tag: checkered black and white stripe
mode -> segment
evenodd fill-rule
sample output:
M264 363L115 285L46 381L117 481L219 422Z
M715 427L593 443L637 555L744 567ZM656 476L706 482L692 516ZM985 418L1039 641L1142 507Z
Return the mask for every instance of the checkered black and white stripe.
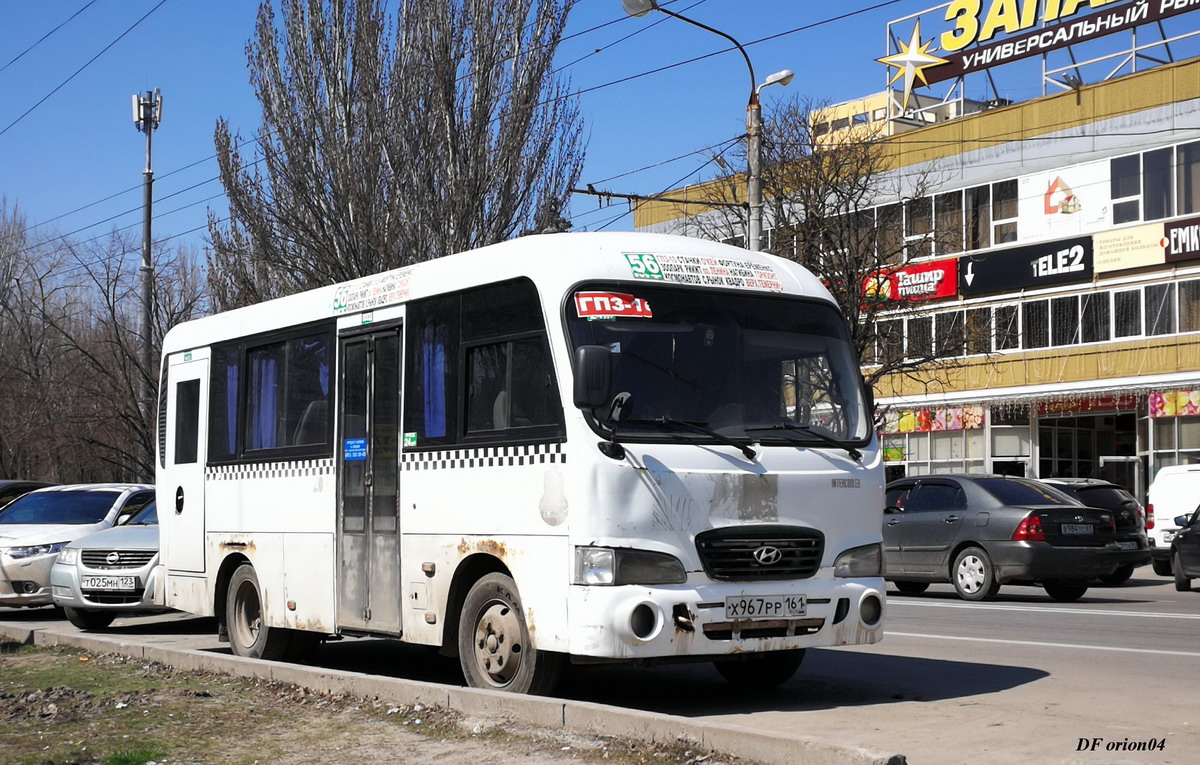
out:
M543 464L561 464L567 462L562 443L515 446L489 447L408 453L401 454L402 469L406 471L506 466L517 466Z
M331 457L322 459L300 460L265 463L257 463L209 466L206 471L206 480L225 481L268 478L304 477L328 475L334 475L334 461Z

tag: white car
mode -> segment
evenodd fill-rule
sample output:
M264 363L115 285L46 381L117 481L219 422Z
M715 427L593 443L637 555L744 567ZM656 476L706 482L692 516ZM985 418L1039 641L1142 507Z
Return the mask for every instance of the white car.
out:
M1156 474L1149 488L1147 512L1147 525L1151 548L1153 571L1160 576L1172 576L1171 543L1181 529L1174 519L1182 515L1190 516L1195 511L1200 500L1200 463L1162 467Z
M140 509L154 499L154 487L148 484L79 484L49 487L25 494L0 510L0 606L19 607L46 605L52 602L50 579L51 570L59 552L73 540L112 526Z

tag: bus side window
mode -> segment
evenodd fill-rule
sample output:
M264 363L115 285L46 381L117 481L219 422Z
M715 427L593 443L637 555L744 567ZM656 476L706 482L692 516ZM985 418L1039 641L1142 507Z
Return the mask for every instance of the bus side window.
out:
M176 386L175 405L174 465L196 463L198 456L198 436L200 379L180 381Z

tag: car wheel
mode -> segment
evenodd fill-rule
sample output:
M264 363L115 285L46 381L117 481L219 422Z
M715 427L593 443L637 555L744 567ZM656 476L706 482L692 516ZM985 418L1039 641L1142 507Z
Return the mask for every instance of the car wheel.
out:
M554 689L561 671L563 655L536 650L530 636L522 604L514 581L506 575L493 572L476 581L466 596L460 616L458 642L460 662L468 686L519 693L548 694Z
M999 588L990 558L983 549L976 547L968 547L960 552L955 560L951 576L952 583L960 598L971 601L977 601L993 595Z
M1152 568L1155 574L1161 576L1172 576L1172 569L1170 559L1159 559L1157 558L1152 560Z
M1173 556L1174 581L1176 590L1182 592L1190 591L1191 587L1191 581L1189 577L1185 576L1179 554L1175 553Z
M115 613L103 611L92 611L64 606L65 615L70 623L81 630L101 630L109 626L116 617Z
M1088 587L1084 584L1057 582L1044 582L1043 586L1048 596L1057 601L1062 602L1072 602L1081 598L1087 591Z
M901 594L910 595L916 595L924 592L929 588L929 583L925 582L901 581L897 581L892 583Z
M1119 585L1124 583L1132 577L1135 568L1132 564L1129 564L1118 567L1113 573L1099 577L1099 580L1106 585Z
M779 686L795 675L802 663L805 653L804 649L745 654L741 659L714 661L714 668L732 686L745 690L766 690Z
M235 655L254 659L281 660L287 655L291 634L290 630L267 626L264 612L260 586L253 566L245 562L235 570L229 582L226 601L226 623L231 649Z

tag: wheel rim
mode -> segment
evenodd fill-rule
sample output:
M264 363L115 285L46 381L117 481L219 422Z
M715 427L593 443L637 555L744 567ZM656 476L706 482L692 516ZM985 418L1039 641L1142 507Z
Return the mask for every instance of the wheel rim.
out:
M977 593L982 589L986 577L983 562L977 556L969 555L960 560L957 572L957 580L960 590L969 594Z
M521 639L521 623L510 603L502 601L491 601L484 606L477 620L473 645L476 664L482 677L495 687L503 687L509 684L519 669L523 650Z
M233 630L240 644L247 647L254 645L258 639L262 629L262 617L261 606L256 587L251 582L247 581L241 584L236 593L235 616Z

